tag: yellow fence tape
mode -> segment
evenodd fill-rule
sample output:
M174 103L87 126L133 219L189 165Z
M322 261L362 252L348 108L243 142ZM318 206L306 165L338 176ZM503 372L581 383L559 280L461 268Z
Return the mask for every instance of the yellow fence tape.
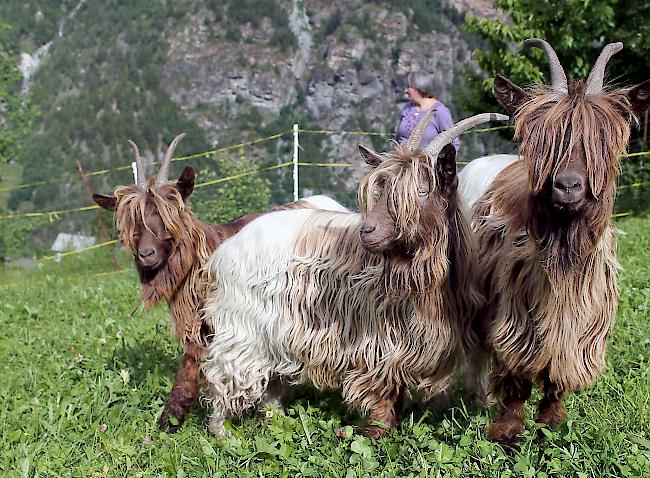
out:
M127 269L120 269L90 274L83 277L98 277L107 276L133 271L132 267ZM22 282L15 283L0 284L0 289L2 289L19 286L24 287L26 283ZM46 279L41 280L30 281L30 285L45 283L49 281ZM65 280L77 279L77 276L73 276L71 277L64 277Z
M51 211L39 212L18 213L14 213L4 214L0 215L0 220L6 219L10 219L22 217L49 217L50 221L58 220L58 215L73 212L87 211L91 210L96 209L100 206L92 205L88 206L74 208Z
M280 164L256 170L246 172L235 175L230 176L216 179L211 181L200 183L195 185L194 188L195 189L236 179L247 176L281 168L286 166L293 165L293 162L286 162Z
M217 153L240 148L279 138L293 131L287 130L276 134L232 145L222 147L207 151L184 156L176 157L171 160L174 162L179 161L183 161L195 158L206 157ZM60 180L60 178L50 180L42 181L11 187L0 188L0 192L23 189L52 183ZM131 170L131 164L127 165L85 173L86 176L93 176L105 174L117 171ZM149 164L161 164L157 161Z
M203 152L173 158L172 162L183 161L203 157L207 157L214 154L244 147L276 139L277 139L290 133L294 130L290 129L272 135L218 148ZM381 136L391 136L395 133L385 132L360 131L299 129L299 133L312 134L339 135ZM29 188L52 183L62 179L58 178L51 180L34 182L17 186L0 188L0 192L4 192ZM87 177L106 174L117 171L123 171L132 169L130 164L113 168L99 170L86 173ZM467 133L477 133L493 131L512 128L510 124L495 127L474 129ZM646 155L650 155L650 151L624 154L621 157L634 157ZM161 164L157 161L150 164ZM466 162L462 162L459 164L466 164Z
M64 252L55 254L56 255L45 256L37 260L41 261L54 260L58 258L61 258L85 252L103 247L114 244L118 243L118 240L112 240L106 242L97 244L81 249L73 251Z
M338 135L349 135L372 136L388 136L394 133L382 132L377 132L355 131L333 130L316 130L298 129L299 133L312 134Z
M209 156L217 153L240 148L279 138L293 131L291 129L276 134L261 138L249 141L210 150L205 152L184 156L176 157L171 160L174 162L179 161L183 161L195 158Z

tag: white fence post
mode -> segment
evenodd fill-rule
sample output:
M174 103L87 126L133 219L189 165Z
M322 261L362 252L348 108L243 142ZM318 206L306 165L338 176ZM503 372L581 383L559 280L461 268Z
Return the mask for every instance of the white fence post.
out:
M136 163L134 162L131 163L133 175L134 180L134 184L138 184L137 170Z
M293 183L294 201L298 201L298 149L299 145L298 140L298 124L293 124L293 139L294 143L293 158Z

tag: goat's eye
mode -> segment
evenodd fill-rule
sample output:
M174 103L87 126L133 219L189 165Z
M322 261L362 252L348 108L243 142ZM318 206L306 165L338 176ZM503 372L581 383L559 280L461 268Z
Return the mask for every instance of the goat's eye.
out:
M421 188L419 189L418 190L418 194L420 197L424 197L428 196L429 192L429 189L425 189Z

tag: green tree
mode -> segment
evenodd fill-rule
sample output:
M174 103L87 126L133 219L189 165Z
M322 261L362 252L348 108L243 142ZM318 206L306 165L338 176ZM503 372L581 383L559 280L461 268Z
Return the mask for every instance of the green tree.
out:
M625 47L609 61L606 76L616 85L635 85L650 78L650 3L644 0L557 0L542 2L530 0L496 0L495 5L508 15L509 21L466 16L465 29L479 37L480 47L475 50L474 56L484 73L480 75L469 73L468 86L461 96L461 106L471 114L494 110L499 107L492 91L494 75L501 74L520 86L540 82L550 83L548 63L545 53L536 48L522 48L523 39L534 37L545 39L553 46L569 79L585 79L605 44L622 41ZM619 211L639 211L648 209L647 180L649 172L645 155L623 161L617 205ZM629 151L648 151L650 147L642 141L643 130L633 128ZM505 130L504 135L512 132Z
M650 68L650 4L645 0L557 0L542 2L530 0L495 0L495 6L503 11L510 20L479 18L467 14L464 27L482 40L480 47L475 50L474 56L483 71L483 75L471 75L470 85L462 100L462 106L467 110L475 113L492 110L498 105L492 93L493 77L498 73L520 85L524 85L542 81L548 74L547 59L540 49L520 48L524 39L534 37L545 39L553 46L569 78L585 79L604 45L611 42L622 41L625 48L611 59L608 68L608 76L618 84L631 85L647 80Z
M21 92L22 76L16 65L16 58L0 43L0 162L4 163L16 158L23 137L27 131L30 117L30 110L26 102L21 99Z
M248 163L242 158L237 159L229 157L227 158L214 158L212 167L207 167L198 171L197 176L197 184L228 178L232 179L220 182L201 188L197 188L190 198L190 206L200 219L207 222L220 223L228 221L249 212L260 211L268 208L271 196L269 181L255 172L257 166L253 163Z

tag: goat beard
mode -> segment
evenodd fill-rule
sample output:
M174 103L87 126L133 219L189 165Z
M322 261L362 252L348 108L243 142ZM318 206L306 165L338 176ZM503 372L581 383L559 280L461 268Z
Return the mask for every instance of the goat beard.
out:
M443 282L447 277L449 266L447 256L443 254L435 254L438 245L443 244L441 250L447 250L447 236L436 238L430 243L425 243L409 246L401 244L384 253L384 293L390 303L396 303L410 296L416 297L416 301L423 300L428 295L430 290Z
M139 274L142 287L141 293L139 297L139 302L143 303L146 308L150 308L163 299L170 301L175 293L191 269L192 262L185 260L178 247L170 252L168 258L162 266L155 270L148 270L135 263Z
M613 195L609 195L599 200L589 200L581 207L577 209L568 208L560 211L546 199L540 196L530 196L530 211L528 222L528 230L535 243L541 258L541 264L550 279L556 282L561 281L567 277L580 272L586 258L595 248L609 223L609 217L613 209Z

